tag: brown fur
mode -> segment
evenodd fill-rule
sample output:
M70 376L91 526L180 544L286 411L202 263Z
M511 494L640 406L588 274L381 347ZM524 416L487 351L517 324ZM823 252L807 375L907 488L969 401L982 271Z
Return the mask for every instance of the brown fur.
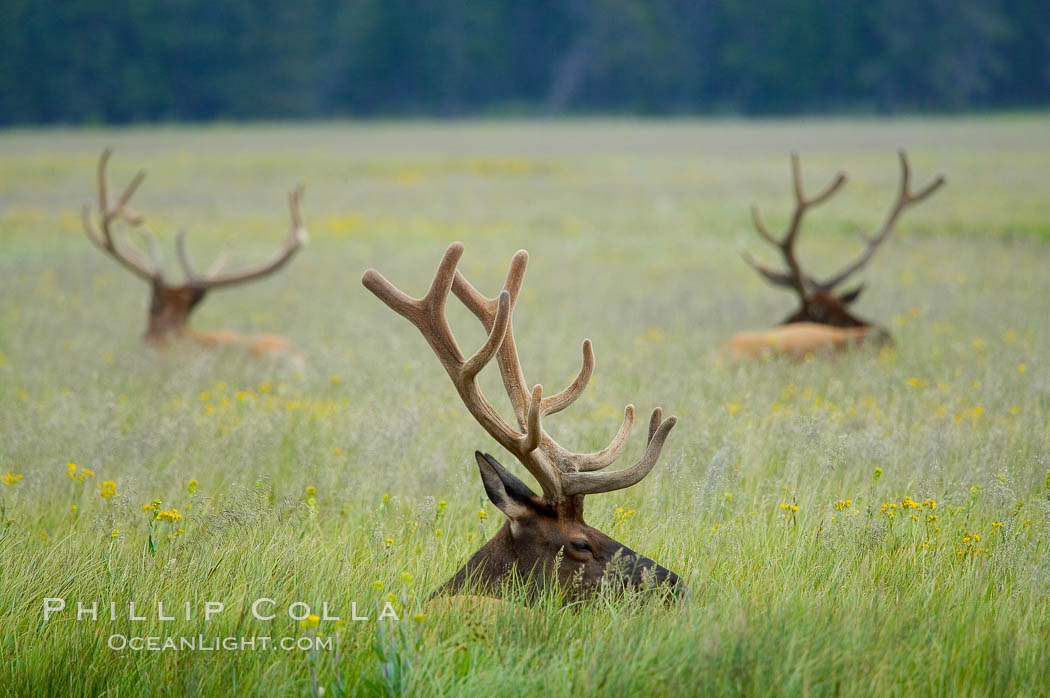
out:
M794 322L766 331L737 333L731 339L729 348L732 358L758 358L769 355L779 355L801 358L809 354L841 352L867 344L882 346L890 342L889 335L882 329L868 326L843 328L809 322Z
M302 360L302 353L291 341L280 335L247 335L228 330L197 331L188 324L189 316L204 298L206 291L186 286L172 288L154 284L153 296L150 304L148 324L143 339L150 345L162 348L174 341L189 341L199 346L211 349L231 347L245 349L254 357L272 356L289 358L298 361Z
M673 590L680 583L677 575L585 523L582 510L582 497L575 497L553 508L548 506L533 494L530 500L520 502L515 511L507 514L509 519L486 544L434 594L458 594L469 589L496 596L508 582L524 584L529 594L541 593L547 585L553 584L566 591L571 598L586 598L606 583L622 586L665 585ZM615 559L616 575L610 574L610 565Z

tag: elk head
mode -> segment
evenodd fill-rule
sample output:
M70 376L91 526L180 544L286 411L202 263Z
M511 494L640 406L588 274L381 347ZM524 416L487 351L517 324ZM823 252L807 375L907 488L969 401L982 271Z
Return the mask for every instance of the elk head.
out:
M807 322L841 328L869 328L871 323L852 314L848 307L861 295L863 284L842 293L836 293L834 289L867 264L881 244L887 239L902 212L908 207L927 198L945 183L944 176L939 176L919 191L914 193L911 188L909 163L905 152L900 150L901 179L897 195L879 231L874 236L859 232L867 245L857 257L838 272L820 281L803 270L796 256L795 246L806 211L826 201L844 185L848 177L840 171L831 183L815 196L807 198L803 189L798 154L791 155L795 208L787 230L779 239L771 233L762 220L757 205L751 207L752 220L756 229L762 238L780 251L783 257L786 269L774 270L760 263L745 250L741 254L748 264L774 285L792 290L799 298L799 308L784 320L782 324ZM881 335L888 339L888 334L882 331Z
M82 217L86 234L95 245L135 275L150 284L151 292L148 321L144 337L147 342L160 345L172 337L190 336L211 343L244 343L253 347L259 343L229 332L209 333L194 332L188 325L189 316L210 290L228 287L261 278L276 271L289 261L307 239L306 231L302 224L299 210L303 189L301 185L289 194L292 224L289 234L275 256L263 264L233 273L221 273L229 257L224 252L202 276L195 270L185 246L185 231L179 231L176 238L177 259L185 275L184 283L172 284L165 278L163 259L155 239L143 226L146 219L127 205L146 175L141 169L132 179L114 204L110 203L106 169L111 152L107 147L100 156L97 172L99 205L98 228L93 224L90 205L83 206ZM116 228L119 223L136 228L146 243L147 251L145 256L118 235ZM261 338L266 346L291 346L285 339L270 336Z
M594 370L594 356L590 340L583 340L583 366L574 381L563 391L545 398L540 384L529 391L518 359L511 318L524 278L529 255L523 249L515 254L503 289L495 299L482 295L455 269L464 249L459 242L447 248L427 295L417 299L402 293L375 270L367 270L361 280L366 288L419 329L451 379L466 408L478 423L536 479L543 494L535 493L488 454L475 453L485 491L494 505L508 518L503 526L437 593L456 593L473 584L486 594L498 595L507 579L525 580L533 592L555 583L574 595L588 595L604 582L637 586L651 584L674 590L679 584L678 576L584 523L584 496L626 488L642 480L652 469L677 418L662 419L659 407L652 412L646 451L639 462L618 472L598 472L613 463L623 450L634 422L634 407L627 404L622 424L609 445L601 451L585 454L570 452L543 430L542 419L568 407L582 394ZM445 318L445 306L450 290L480 320L489 337L473 355L465 359ZM516 429L506 422L479 389L477 374L495 357L517 424Z

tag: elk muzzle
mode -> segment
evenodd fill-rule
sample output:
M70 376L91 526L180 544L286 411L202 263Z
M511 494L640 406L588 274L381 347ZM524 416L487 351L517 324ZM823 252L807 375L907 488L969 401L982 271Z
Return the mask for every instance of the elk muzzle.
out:
M605 566L604 572L598 582L598 588L620 591L628 589L641 590L658 590L667 596L668 600L682 597L687 590L676 573L660 565L653 560L621 545Z

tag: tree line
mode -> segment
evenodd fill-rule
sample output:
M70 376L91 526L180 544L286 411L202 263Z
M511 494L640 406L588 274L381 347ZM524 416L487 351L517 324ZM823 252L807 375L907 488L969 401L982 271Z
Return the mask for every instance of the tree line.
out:
M69 0L4 0L0 5L0 123L104 123L366 116L604 112L646 114L714 113L735 114L938 111L1045 106L1050 98L1050 2L1043 0L613 0Z

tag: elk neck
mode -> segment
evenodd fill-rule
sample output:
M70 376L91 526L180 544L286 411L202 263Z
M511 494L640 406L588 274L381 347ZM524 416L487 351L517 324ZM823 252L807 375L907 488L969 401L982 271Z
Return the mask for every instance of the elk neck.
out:
M808 295L798 310L787 318L780 324L786 324L800 322L811 322L841 328L866 328L871 327L871 323L852 314L841 300L829 293L818 291Z
M154 343L163 343L171 335L181 336L187 333L189 316L204 298L207 289L187 285L171 287L158 280L153 282L149 312L148 325L144 336L147 341Z

